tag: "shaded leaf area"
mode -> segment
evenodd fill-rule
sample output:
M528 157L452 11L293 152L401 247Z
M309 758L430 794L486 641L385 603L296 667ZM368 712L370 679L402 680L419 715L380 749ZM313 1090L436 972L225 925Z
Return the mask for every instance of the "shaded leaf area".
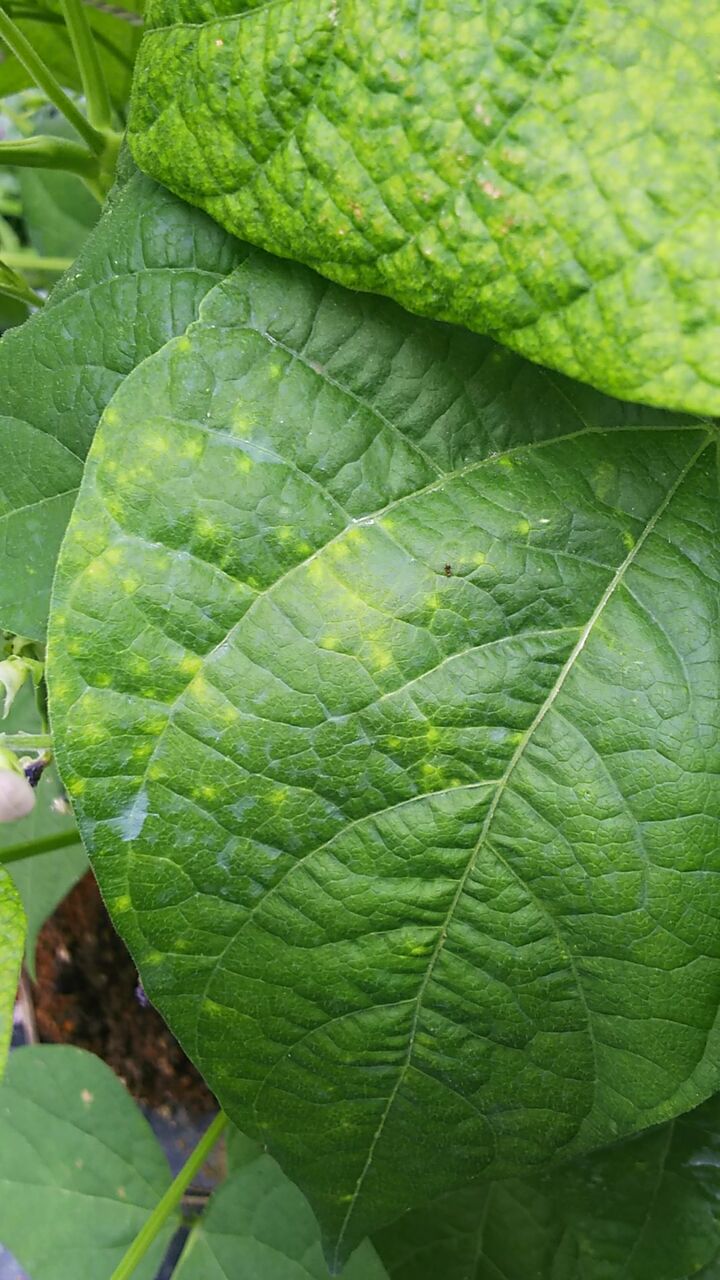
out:
M229 1142L229 1172L227 1180L213 1195L202 1217L192 1230L173 1276L175 1280L299 1280L330 1280L323 1254L319 1226L301 1192L282 1173L276 1162L257 1145L235 1131ZM388 1280L387 1273L372 1246L366 1241L357 1249L342 1272L342 1280Z
M82 1050L64 1046L35 1046L15 1050L10 1056L4 1080L0 1086L0 1243L10 1250L33 1280L76 1280L80 1277L107 1280L171 1181L167 1161L149 1125L124 1088L103 1062ZM179 1219L172 1217L135 1271L140 1280L153 1280Z
M11 1037L13 1012L25 939L25 921L21 902L17 890L4 868L0 865L0 1078L4 1070Z
M124 10L127 16L123 18L108 5L104 11L100 6L86 5L87 15L93 34L113 105L122 117L127 103L135 58L142 33L140 14L143 7L142 0L124 0L123 5L116 8ZM36 52L64 86L79 93L83 88L69 36L65 27L59 0L9 0L4 7L20 28ZM4 97L34 86L34 82L21 62L0 42L3 57L0 63L0 96Z
M82 474L85 456L102 410L130 370L195 318L200 300L242 256L242 248L203 215L188 209L163 189L138 175L130 179L103 217L70 272L59 283L45 307L23 327L5 334L0 345L0 446L3 462L0 482L0 627L37 638L44 636L55 561Z
M456 1193L410 1214L377 1235L376 1244L393 1280L512 1280L687 1280L700 1274L710 1280L720 1262L720 1216L717 1205L720 1182L720 1101L715 1097L691 1113L639 1137L532 1180L501 1183Z
M31 977L35 980L35 952L38 934L46 919L88 868L87 858L78 834L77 844L13 862L8 867L8 872L19 893L27 922L25 946L25 962ZM62 836L76 827L73 817L58 810L58 803L64 795L54 767L45 772L39 785L35 807L27 817L15 822L0 824L0 865L7 851L53 835ZM8 717L0 723L0 731L36 733L41 731L40 717L35 707L32 687L27 685L20 692Z
M714 926L720 912L714 871L719 832L719 545L715 435L702 425L616 402L544 372L478 337L407 316L391 304L348 292L256 252L202 302L200 320L138 367L106 408L59 565L50 642L51 706L61 768L111 914L138 963L145 987L233 1120L263 1142L312 1201L338 1264L370 1229L431 1196L479 1177L509 1176L600 1145L694 1106L717 1087L719 962Z
M77 258L100 213L99 204L81 180L73 174L60 171L26 168L20 168L17 173L22 203L23 219L30 244L41 256ZM35 117L33 123L34 131L45 135L64 137L77 141L77 136L69 125L53 111L40 111Z
M130 120L130 141L139 166L252 243L304 262L345 285L387 294L412 310L490 334L520 353L618 396L707 414L720 412L717 342L720 315L717 244L720 110L720 16L715 0L612 3L587 0L500 0L490 6L458 0L362 0L320 5L311 0L265 3L155 0L147 6L150 31L141 45Z

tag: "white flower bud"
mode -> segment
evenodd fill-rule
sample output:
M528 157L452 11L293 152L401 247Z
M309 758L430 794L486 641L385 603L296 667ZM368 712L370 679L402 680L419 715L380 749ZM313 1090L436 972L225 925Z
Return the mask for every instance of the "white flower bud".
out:
M1 769L0 774L0 822L11 822L27 816L35 806L36 798L35 793L26 779L22 774L10 769Z

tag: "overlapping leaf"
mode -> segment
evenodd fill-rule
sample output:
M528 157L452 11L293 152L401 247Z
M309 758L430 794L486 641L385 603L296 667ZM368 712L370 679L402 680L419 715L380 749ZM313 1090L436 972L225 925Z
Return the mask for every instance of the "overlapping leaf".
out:
M243 249L202 215L187 208L155 184L138 176L132 178L91 236L74 267L57 288L45 308L20 329L7 333L0 343L0 446L3 461L0 487L0 627L37 638L44 635L54 564L83 470L84 459L102 410L120 383L137 364L195 318L199 301L236 262Z
M719 544L715 433L704 426L615 402L546 374L477 337L422 321L256 252L203 302L199 321L135 369L104 412L59 568L50 653L52 709L62 769L114 920L136 956L147 988L237 1124L258 1134L309 1196L341 1258L372 1227L427 1197L480 1176L504 1176L597 1146L691 1107L717 1086L720 899L713 870L720 824Z
M0 865L0 1077L4 1070L12 1029L12 1019L25 937L25 921L19 895L5 868Z
M720 1264L720 1216L717 1209L720 1180L720 1101L716 1097L691 1113L639 1137L532 1180L499 1183L446 1196L379 1233L376 1241L393 1280L496 1280L646 1280L686 1280L717 1275Z
M343 284L388 294L412 310L490 333L526 356L626 398L705 413L720 412L718 246L720 171L720 14L714 0L611 3L607 0L501 0L491 5L463 0L327 0L282 0L261 4L236 0L154 0L138 64L129 134L139 166L249 240L284 256L302 260Z

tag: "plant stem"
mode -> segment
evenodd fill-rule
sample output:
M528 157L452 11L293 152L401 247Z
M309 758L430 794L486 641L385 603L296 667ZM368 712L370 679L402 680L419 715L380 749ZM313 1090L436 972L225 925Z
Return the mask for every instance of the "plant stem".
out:
M81 843L77 830L71 830L66 832L56 833L30 841L0 850L0 865L23 860Z
M52 747L52 738L50 734L33 734L20 732L16 734L10 734L0 733L0 748L4 748L17 751L28 749L35 750L45 750Z
M0 5L0 38L23 65L37 85L83 139L94 154L101 156L105 149L105 139L85 118L75 104L64 91L51 71L37 54L21 30Z
M228 1117L221 1111L217 1115L164 1195L157 1205L112 1275L111 1280L129 1280L168 1219L180 1205L185 1191L204 1163L228 1123Z
M107 84L91 29L81 0L61 0L61 8L70 37L83 88L87 106L88 120L93 127L102 132L110 131L112 127L112 109Z
M25 167L59 169L76 173L81 177L95 179L99 174L99 160L81 144L66 139L53 137L49 135L37 135L31 138L0 142L0 163Z
M75 259L62 257L43 257L32 252L22 250L0 253L0 256L5 263L12 268L41 273L56 273L66 271L72 264Z

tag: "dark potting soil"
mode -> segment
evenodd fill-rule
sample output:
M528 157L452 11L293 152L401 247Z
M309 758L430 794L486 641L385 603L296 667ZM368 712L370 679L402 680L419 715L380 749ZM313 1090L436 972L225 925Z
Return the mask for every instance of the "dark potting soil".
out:
M183 1107L188 1113L195 1114L216 1110L215 1100L155 1009L146 1001L131 957L112 925L91 872L86 875L63 901L41 931L37 951L37 981L32 990L39 1038L44 1042L69 1043L91 1051L105 1060L137 1100L155 1109Z

